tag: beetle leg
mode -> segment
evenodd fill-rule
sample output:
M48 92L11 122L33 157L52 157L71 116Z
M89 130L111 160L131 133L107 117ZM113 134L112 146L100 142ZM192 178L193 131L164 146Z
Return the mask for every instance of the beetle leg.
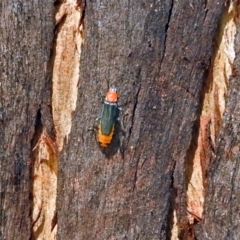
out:
M92 131L96 133L97 129L98 131L98 127L95 123L93 126L88 128L87 131Z
M124 116L120 117L122 118L118 117L116 120L119 122L120 126L120 129L125 135L126 131L126 130L123 123L124 121L123 120Z
M102 117L97 117L95 120L93 125L91 126L93 127L90 127L86 130L89 131L93 131L95 134L96 135L97 130L98 132L99 125L101 118Z
M98 117L94 120L97 121L101 120L101 117Z

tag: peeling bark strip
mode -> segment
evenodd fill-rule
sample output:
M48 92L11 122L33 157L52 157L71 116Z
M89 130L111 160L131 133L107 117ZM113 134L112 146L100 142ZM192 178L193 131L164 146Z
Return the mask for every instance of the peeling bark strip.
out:
M56 148L55 144L48 134L45 127L43 126L41 116L41 108L38 112L35 127L35 132L32 141L32 146L31 163L32 187L31 191L32 197L32 211L31 215L32 221L32 231L31 240L40 239L46 239L51 240L56 238L56 232L57 230L56 223L53 227L52 224L56 214L56 204L57 182L57 171L58 169Z
M229 64L231 68L224 68L225 70L230 69L231 76L227 85L229 89L225 112L223 116L221 127L219 129L219 135L216 140L215 151L216 156L212 159L208 180L209 185L207 189L204 210L204 221L201 226L199 226L197 238L213 240L217 239L221 240L230 239L240 239L240 228L239 224L240 220L239 212L240 190L239 192L240 180L240 166L239 162L240 156L240 104L240 79L239 75L240 69L240 44L240 33L239 20L240 6L238 1L234 1L228 10L228 24L232 23L232 29L227 29L227 33L231 33L233 38L237 29L236 36L233 47L230 52L232 57L236 52L236 58L233 64L231 64L231 57ZM231 41L225 42L229 44Z
M52 102L53 116L56 134L56 140L59 151L61 151L63 147L63 142L65 138L67 139L71 130L72 120L72 115L76 108L77 94L77 88L79 80L79 69L81 50L81 46L83 42L83 27L84 5L84 1L72 0L62 1L60 0L55 2L56 8L56 26L54 46L53 45L54 51L52 56L53 68L52 79L53 83Z
M57 163L57 158L56 154L51 146L48 141L52 141L45 133L40 136L40 141L36 147L33 160L34 160L33 173L33 203L32 222L33 226L32 233L32 239L46 239L50 240L52 239L56 239L56 231L57 229L56 224L53 224L53 220L55 219L56 211L56 203L57 181L57 172L58 168Z
M192 170L188 185L187 194L188 213L189 223L192 224L196 221L202 220L203 214L203 209L205 194L205 189L207 181L207 172L210 159L214 157L215 152L216 139L218 136L222 123L222 119L225 108L225 104L229 88L229 78L231 77L233 70L233 63L235 56L235 46L236 22L236 18L238 13L237 9L238 5L237 0L228 4L225 8L222 15L218 33L215 38L216 45L213 53L212 62L207 80L207 84L204 91L204 96L202 110L200 117L200 129L197 144L197 148L194 156Z
M48 65L54 26L53 2L48 0L35 1L15 0L10 1L6 0L1 0L0 3L0 92L0 200L0 240L22 240L30 239L32 231L31 213L32 207L32 182L31 171L33 163L30 158L32 151L31 141L34 134L36 114L41 106L42 118L42 123L51 137L53 127L50 112L51 98L50 69Z
M189 227L187 215L186 192L188 182L184 173L188 160L193 132L200 109L200 98L211 56L213 39L216 33L222 11L222 5L216 0L205 2L195 1L191 4L187 1L154 1L116 0L102 1L91 0L86 2L84 43L81 54L80 69L81 86L79 91L75 113L72 122L72 128L67 145L64 149L59 163L61 171L59 176L58 201L58 239L169 239L171 234L187 236ZM117 135L124 152L123 157L118 151L114 156L106 157L100 150L94 136L88 129L92 127L95 119L101 112L102 95L107 91L108 85L114 85L119 89L119 104L123 109L123 115L126 131L126 136ZM184 230L182 232L171 231L172 225L177 225ZM176 202L172 201L176 196ZM176 212L172 207L176 206Z
M33 181L32 192L33 196L32 217L32 234L31 239L35 240L46 239L51 240L56 239L57 226L56 215L57 179L58 165L57 152L62 150L64 138L70 133L71 127L71 116L75 108L77 96L77 86L79 78L79 66L81 46L83 40L82 36L83 24L83 5L80 5L79 1L67 1L63 2L55 2L56 6L56 27L52 58L52 79L53 83L52 90L52 111L56 136L56 141L50 137L41 121L41 112L39 112L39 119L35 131L36 135L33 140L33 151L31 158L33 163L32 170Z

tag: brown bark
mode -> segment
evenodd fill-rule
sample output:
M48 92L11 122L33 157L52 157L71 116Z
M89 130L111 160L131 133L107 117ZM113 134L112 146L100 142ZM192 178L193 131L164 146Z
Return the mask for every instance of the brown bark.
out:
M216 156L212 161L208 178L209 185L206 196L206 202L204 212L204 217L205 219L201 227L199 225L197 236L201 239L240 239L239 226L239 198L240 200L239 189L240 174L239 157L240 152L239 149L239 133L240 125L239 127L240 111L239 104L240 98L239 94L240 90L239 78L240 60L239 54L237 54L236 57L233 68L234 72L229 82L230 89L222 125L217 143L215 152ZM239 44L240 38L240 29L238 25L235 43L235 52L239 53L240 48Z
M50 110L50 95L51 91L50 74L48 63L50 55L50 49L53 36L54 23L53 18L53 3L49 1L13 1L3 0L0 4L0 73L0 142L0 171L1 175L0 186L0 239L4 239L8 240L13 239L30 239L32 226L31 212L33 177L31 171L33 164L31 157L33 145L37 142L33 138L35 129L40 126L44 126L50 135L52 129Z
M231 80L228 105L222 125L221 115L224 110L216 107L213 116L205 109L206 104L214 99L213 104L218 105L219 95L219 85L211 82L214 64L209 61L219 57L213 50L221 45L216 40L217 32L224 33L221 29L221 18L229 4L216 1L204 1L114 1L55 1L55 27L53 1L28 2L23 0L8 1L4 0L0 2L0 47L1 51L0 66L1 73L0 82L0 170L1 174L0 193L0 239L55 239L57 233L57 239L181 239L238 239L237 227L238 215L238 140L238 75ZM101 149L96 140L96 135L92 130L96 119L101 113L103 96L110 85L117 85L119 96L119 104L122 109L120 119L125 132L117 122L112 143L107 149ZM194 198L205 198L205 188L209 183L204 214L202 215L203 203ZM208 181L206 181L209 160L212 161ZM201 178L197 178L198 172L194 168L200 168ZM214 95L206 96L212 87ZM235 64L239 68L239 55ZM214 142L220 132L219 141Z
M190 168L196 137L202 90L207 69L210 63L213 41L222 11L222 5L217 1L193 4L171 1L160 2L152 1L109 1L105 2L87 1L84 22L84 41L80 65L80 85L76 111L74 115L72 129L59 160L60 168L58 195L58 239L169 239L172 222L173 207L177 208L177 217L184 231L179 234L185 236L189 234L186 203L186 191L189 171L185 171L186 167ZM113 143L107 151L101 151L90 128L94 125L94 120L101 112L102 96L111 84L117 85L120 97L119 102L123 109L122 118L126 131L124 135L117 129Z

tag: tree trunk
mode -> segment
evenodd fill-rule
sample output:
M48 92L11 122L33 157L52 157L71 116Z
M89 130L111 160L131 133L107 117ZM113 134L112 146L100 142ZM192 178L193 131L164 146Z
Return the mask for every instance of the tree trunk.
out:
M25 0L5 1L0 2L1 17L1 53L0 152L1 156L0 167L1 174L0 197L0 239L100 239L218 239L237 239L237 215L234 219L230 215L237 211L239 198L237 192L238 169L237 158L239 154L237 130L238 114L237 102L238 76L233 78L225 118L221 119L225 107L218 108L221 89L215 81L214 69L218 69L217 62L223 54L222 41L226 24L237 16L237 2L225 4L216 0L210 2L164 1L99 1L69 0L45 1L29 3ZM106 149L98 145L95 119L101 115L104 96L111 85L117 86L119 98L118 104L122 108L120 119L116 123L112 142ZM205 189L209 184L204 211ZM219 210L224 204L225 219ZM206 111L214 104L214 113ZM208 176L208 163L211 162L211 170ZM219 229L219 220L223 222L223 228ZM220 131L220 141L216 140ZM232 74L224 73L225 78Z
M234 65L234 71L230 81L230 88L225 112L221 129L215 150L215 157L213 157L209 172L208 180L209 184L208 190L206 196L206 200L204 217L205 219L201 226L198 226L197 231L199 239L240 239L239 223L240 219L239 214L239 204L240 196L239 192L240 170L239 160L240 152L239 145L240 141L239 137L240 121L239 123L240 115L240 106L239 108L240 96L239 94L240 90L239 76L240 62L240 57L239 53L240 49L239 43L240 39L240 29L238 23L236 31L237 30L235 45L235 52L237 53ZM236 17L238 13L233 10L229 13Z
M1 178L0 189L0 239L30 239L32 232L33 221L31 213L32 209L33 190L33 165L32 150L37 140L37 136L41 131L41 126L45 127L50 135L53 128L51 118L51 86L49 61L51 44L53 37L54 22L53 5L51 1L35 1L13 0L15 1L2 0L0 4L0 20L1 24L0 31L0 69L1 73L0 80L0 88L1 92L0 99L0 154L1 158L0 165Z
M186 198L187 174L185 168L189 166L193 152L196 131L201 104L201 95L212 50L213 37L216 32L223 6L216 1L206 6L202 3L194 4L167 1L163 2L110 1L104 2L87 1L84 18L84 40L80 64L80 85L76 111L72 123L72 130L59 160L60 168L58 195L58 239L170 239L173 220L173 209L177 208L177 218L183 229L188 229ZM108 149L101 151L96 141L96 137L90 129L101 112L103 97L109 85L116 85L119 93L119 104L122 108L121 119L125 129L125 135L117 129L112 143ZM180 235L185 236L189 232L182 231Z

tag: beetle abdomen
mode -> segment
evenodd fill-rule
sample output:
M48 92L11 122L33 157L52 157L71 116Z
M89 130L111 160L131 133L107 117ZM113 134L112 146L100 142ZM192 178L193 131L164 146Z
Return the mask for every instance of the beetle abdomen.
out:
M100 123L98 133L98 137L99 145L102 147L106 147L111 143L113 136L114 130L114 126L113 126L111 131L109 135L104 135L102 132L101 128L101 124Z

